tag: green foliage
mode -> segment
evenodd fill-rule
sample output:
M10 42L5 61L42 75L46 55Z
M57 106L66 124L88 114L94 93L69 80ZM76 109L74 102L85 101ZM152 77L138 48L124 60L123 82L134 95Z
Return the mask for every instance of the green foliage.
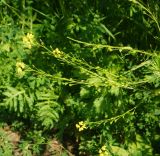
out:
M2 130L0 130L0 143L1 141L0 146L0 154L6 156L12 155L13 149L13 145L11 144L6 136L5 132Z
M59 112L62 111L62 107L60 105L57 101L58 96L54 95L54 90L47 90L47 92L45 93L38 92L36 93L37 97L37 102L35 106L37 109L37 114L38 120L40 120L41 121L43 126L48 129L48 128L52 128L54 127L54 123L57 122L58 122L59 118Z
M38 1L28 0L16 1L0 0L0 7L1 11L0 16L0 92L1 124L6 123L18 128L22 133L27 130L23 137L22 142L19 142L19 146L23 155L41 155L44 149L44 145L52 132L62 142L65 144L65 138L70 138L79 148L75 146L76 150L73 154L94 155L128 155L139 156L147 154L150 155L155 155L160 153L159 149L160 107L159 102L160 88L160 57L159 53L160 29L160 2L157 0L129 0L122 1L118 0L88 1L84 0L78 1L69 1L65 0L55 1ZM4 136L0 135L2 142L0 151L4 156L6 151L9 156L13 151L12 143L7 145ZM71 155L64 147L60 152L63 155ZM77 123L81 123L78 130L76 127ZM24 123L19 125L15 122Z
M32 110L33 109L33 105L34 99L31 95L28 96L25 92L25 90L18 90L14 88L8 87L6 91L3 94L7 97L4 100L4 106L8 108L11 112L12 110L18 113L20 113L25 114L25 110L27 112Z

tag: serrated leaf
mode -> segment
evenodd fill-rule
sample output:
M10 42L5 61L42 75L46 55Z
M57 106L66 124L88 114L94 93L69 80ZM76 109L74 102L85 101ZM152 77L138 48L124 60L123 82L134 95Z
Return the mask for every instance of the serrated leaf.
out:
M19 102L19 110L21 114L24 110L24 107L23 96L20 94L18 98Z
M33 106L33 100L31 96L29 97L25 94L24 93L24 97L26 101L26 103L27 103L30 110L32 110Z
M13 98L14 111L17 112L18 108L18 102L16 97Z
M2 94L8 97L11 97L13 95L9 92L7 91Z

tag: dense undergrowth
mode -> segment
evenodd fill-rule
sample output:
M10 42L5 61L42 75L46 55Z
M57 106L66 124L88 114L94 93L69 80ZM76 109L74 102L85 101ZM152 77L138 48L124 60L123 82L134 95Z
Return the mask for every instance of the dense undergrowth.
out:
M0 100L0 155L8 156L13 155L22 155L26 156L35 155L60 155L65 156L70 155L129 156L145 156L160 155L160 79L160 4L159 0L100 0L82 0L78 1L57 0L53 1L47 0L24 0L20 1L0 0L0 7Z

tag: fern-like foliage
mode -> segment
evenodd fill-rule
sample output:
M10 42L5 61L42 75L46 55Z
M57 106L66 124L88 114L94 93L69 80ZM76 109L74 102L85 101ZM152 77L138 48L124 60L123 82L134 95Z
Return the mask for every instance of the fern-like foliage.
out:
M55 94L53 89L47 89L45 88L37 90L35 94L29 90L26 90L22 88L19 88L7 87L6 91L3 94L5 97L1 106L3 106L11 111L16 112L18 116L22 116L26 117L32 114L33 118L37 118L37 119L42 125L44 127L47 129L49 129L53 127L55 123L59 121L59 113L63 110L61 105L57 102L58 98L59 97Z
M46 92L42 92L38 91L36 92L37 100L35 107L36 107L37 111L38 120L42 122L42 124L46 129L51 128L53 127L56 122L57 122L59 118L59 114L62 109L62 108L58 102L57 103L58 96L54 94L54 91L53 90L49 90L46 94Z
M23 88L19 88L19 89L11 87L7 87L7 90L2 94L5 96L4 100L2 104L11 111L14 111L18 113L18 114L22 114L26 115L27 112L32 110L33 109L34 97L33 93L32 93L29 91L24 90Z

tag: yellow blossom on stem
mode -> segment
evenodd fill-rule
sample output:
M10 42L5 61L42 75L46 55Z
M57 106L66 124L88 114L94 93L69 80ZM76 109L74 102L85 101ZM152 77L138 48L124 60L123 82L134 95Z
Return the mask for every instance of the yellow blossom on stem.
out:
M30 33L27 33L27 35L23 37L23 42L24 46L30 49L31 49L34 43L34 35Z
M106 150L106 146L105 145L101 147L101 150L104 151Z
M25 64L22 62L17 62L16 64L16 68L17 74L19 77L23 77L25 73L24 71L25 67Z
M54 50L52 51L54 52L52 52L55 57L58 58L59 58L63 56L63 52L61 51L57 48Z
M17 62L16 65L17 69L18 67L24 69L25 68L25 64L22 62Z
M82 121L80 121L77 125L76 123L76 128L80 131L84 131L82 130L87 129L86 124Z
M103 145L99 151L99 156L109 156L110 155L108 151L107 150L106 146L104 144L104 147Z

